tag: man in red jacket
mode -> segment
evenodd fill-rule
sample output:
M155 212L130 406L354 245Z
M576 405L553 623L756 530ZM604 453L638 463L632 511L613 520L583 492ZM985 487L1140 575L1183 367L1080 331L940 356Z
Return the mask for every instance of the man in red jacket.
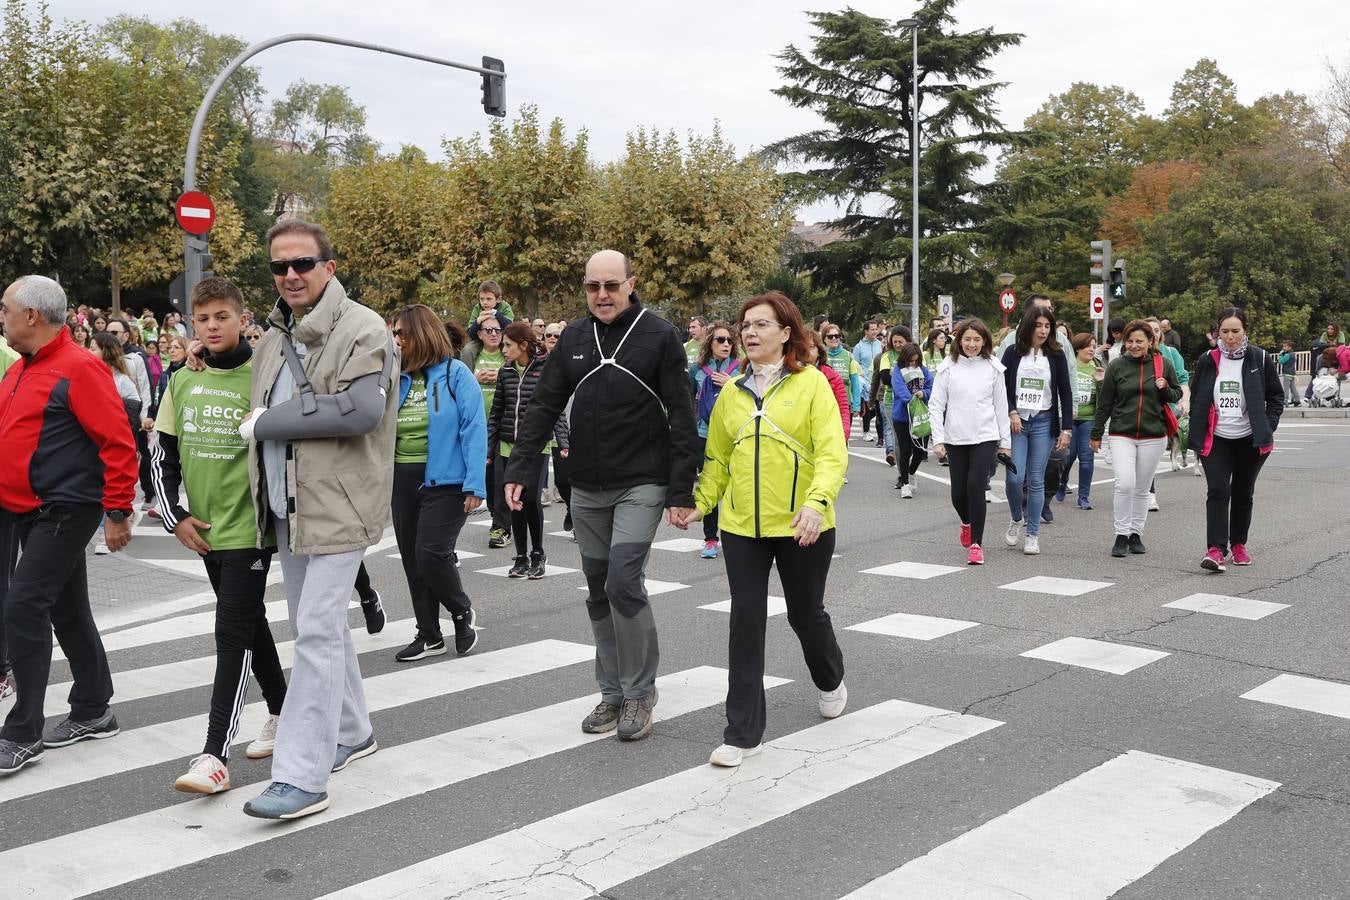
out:
M130 426L107 366L73 342L65 325L66 296L58 283L42 276L24 276L9 286L2 299L9 342L23 357L9 368L0 384L0 442L6 457L0 468L0 520L11 527L16 539L0 549L0 565L12 575L3 604L8 656L17 684L17 699L0 732L0 776L11 774L40 758L45 749L118 734L118 724L109 709L113 688L105 652L90 609L83 549L107 514L106 543L115 552L130 542L137 462ZM44 733L44 700L50 671L53 630L69 662L73 678L68 717ZM17 544L24 550L16 566Z

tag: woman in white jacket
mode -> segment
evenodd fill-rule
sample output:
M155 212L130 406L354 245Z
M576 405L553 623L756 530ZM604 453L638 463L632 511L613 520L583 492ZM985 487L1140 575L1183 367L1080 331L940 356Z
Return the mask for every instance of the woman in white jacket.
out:
M941 364L934 382L929 408L931 419L933 449L938 458L949 457L952 501L961 521L960 540L963 547L968 548L968 565L981 565L984 561L982 544L986 513L984 490L988 473L997 455L1010 453L1011 443L1007 392L1003 377L1004 367L993 355L993 340L986 326L978 319L966 319L956 327L951 343L950 357Z

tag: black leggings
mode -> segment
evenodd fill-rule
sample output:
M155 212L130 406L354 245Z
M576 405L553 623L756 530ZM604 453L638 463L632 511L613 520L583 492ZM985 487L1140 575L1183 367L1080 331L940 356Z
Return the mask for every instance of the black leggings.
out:
M1215 435L1212 439L1210 454L1204 458L1203 470L1207 483L1206 517L1207 521L1207 545L1226 553L1231 544L1247 544L1253 511L1255 483L1266 458L1252 443L1251 437L1229 439Z
M531 550L542 552L543 512L540 502L541 486L549 457L541 453L534 462L521 496L522 509L510 511L511 528L517 556L525 556L527 532ZM498 455L496 462L496 482L500 485L506 484L505 474L508 458Z
M952 503L962 523L970 525L972 542L982 545L986 515L985 492L990 468L996 464L997 441L989 441L973 445L945 444L950 463L950 470Z
M746 749L760 744L765 728L764 678L768 588L770 571L776 565L784 593L788 622L796 635L813 682L820 691L836 691L844 677L844 661L824 601L826 582L836 539L835 529L828 529L811 546L802 548L793 537L752 538L731 533L723 533L724 555L731 598L728 656L729 676L724 743Z
M899 472L899 483L903 485L911 482L921 463L927 459L927 452L921 441L917 443L912 439L909 428L910 424L908 420L893 419L896 461Z

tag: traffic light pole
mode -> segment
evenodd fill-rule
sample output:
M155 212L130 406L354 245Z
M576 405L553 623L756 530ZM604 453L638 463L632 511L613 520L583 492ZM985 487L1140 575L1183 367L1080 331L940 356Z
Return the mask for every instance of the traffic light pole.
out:
M484 67L371 43L310 33L294 33L277 36L251 45L238 54L217 76L208 89L197 111L188 141L184 167L183 191L196 190L196 168L202 134L211 105L229 77L253 56L278 45L295 42L318 42L369 50L477 73L484 76L485 105L488 99L488 86L496 87L492 94L496 106L488 113L500 116L504 101L504 67L500 60L484 58ZM201 278L204 260L209 259L206 239L184 235L185 286L184 308L187 327L191 328L191 293Z

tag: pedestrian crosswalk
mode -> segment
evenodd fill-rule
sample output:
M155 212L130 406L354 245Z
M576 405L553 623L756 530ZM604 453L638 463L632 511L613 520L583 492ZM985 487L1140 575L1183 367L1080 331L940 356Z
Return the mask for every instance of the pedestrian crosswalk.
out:
M213 860L248 860L247 852L321 828L329 867L344 873L298 895L361 898L433 896L587 898L647 879L655 895L671 867L753 835L763 836L830 803L858 804L857 827L865 827L868 805L942 789L909 772L919 769L991 777L981 764L1011 722L898 696L871 696L855 685L853 706L839 719L781 728L738 769L717 769L685 754L659 754L651 778L610 791L581 791L581 800L523 821L485 819L485 832L412 858L376 850L354 865L338 866L361 842L349 839L406 805L488 783L509 792L517 782L599 780L628 759L612 734L583 734L578 725L597 698L591 693L519 703L425 735L380 731L388 714L423 703L472 705L482 692L505 691L539 676L564 684L585 683L595 652L590 644L545 638L371 674L364 686L382 750L332 777L329 810L285 825L245 817L240 807L264 788L267 780L237 779L231 792L187 800L160 774L198 753L206 729L205 701L215 658L189 655L209 631L210 613L192 609L105 635L106 644L134 663L115 668L117 710L149 700L201 712L140 723L125 715L117 738L48 751L40 763L0 783L0 821L20 805L81 790L112 794L157 780L161 791L132 805L128 815L97 816L66 829L49 825L39 839L0 843L5 896L68 898L108 892L153 896L155 880L171 873L187 894L244 895L199 878ZM840 877L836 897L1108 897L1239 815L1280 786L1274 780L1128 747L1013 808L994 808L956 834L934 834L922 852L900 850ZM695 664L659 677L658 735L646 743L695 744L700 758L715 743L728 674L720 665ZM981 622L893 612L878 619L838 623L867 641L900 637L927 642L981 628ZM1027 666L1045 659L1124 672L1146 649L1073 639L1023 654ZM1251 699L1341 715L1346 699L1324 689L1322 701L1297 703L1309 685L1276 681L1246 695ZM352 634L366 661L401 644L416 624L392 620L380 635ZM763 680L770 697L816 702L813 688L795 672L772 672ZM688 585L669 583L671 600L696 618L730 603L701 603ZM240 748L262 725L266 705L255 702L244 709ZM59 712L69 685L52 685L47 711ZM284 602L267 605L284 637ZM283 666L291 664L293 645L278 640ZM782 598L772 597L770 614L782 614ZM1016 781L1015 770L992 776Z

